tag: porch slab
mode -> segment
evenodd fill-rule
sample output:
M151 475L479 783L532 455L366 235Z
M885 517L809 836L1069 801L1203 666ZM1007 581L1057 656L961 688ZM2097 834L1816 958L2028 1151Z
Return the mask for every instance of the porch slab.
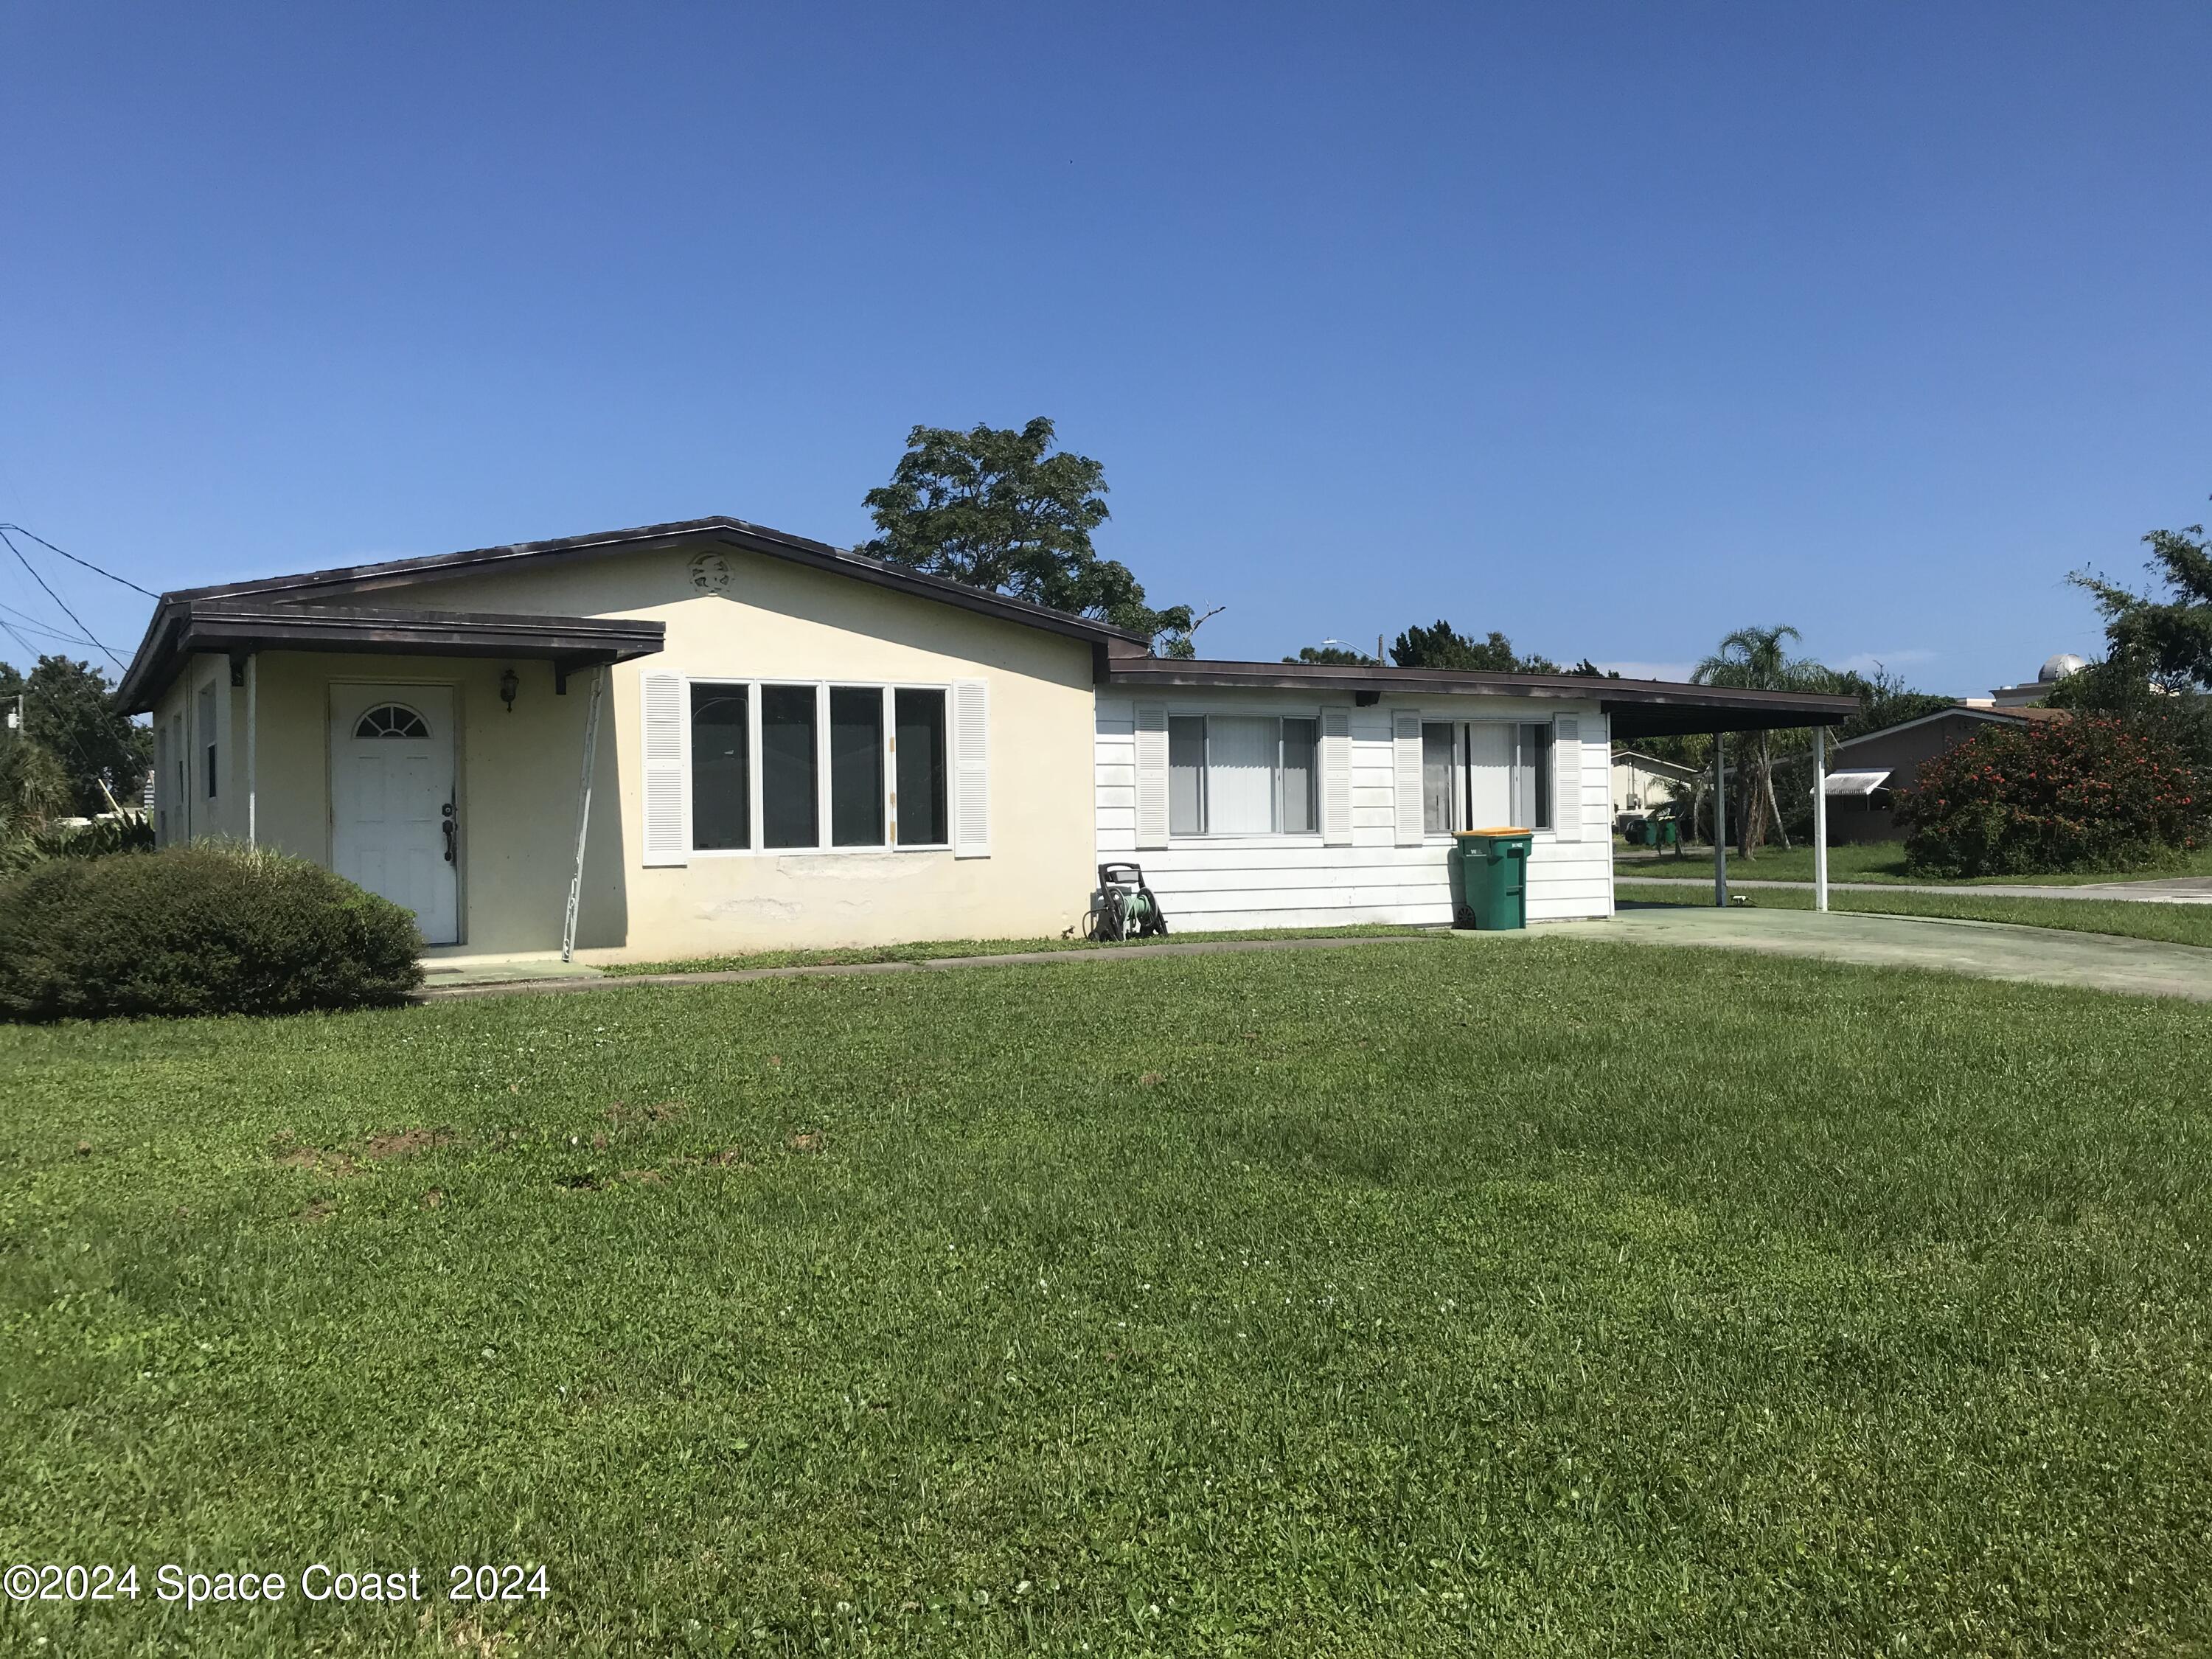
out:
M601 969L580 963L563 962L556 956L527 955L475 955L433 950L424 951L420 958L424 969L424 991L461 986L481 986L568 980L594 980L605 977Z

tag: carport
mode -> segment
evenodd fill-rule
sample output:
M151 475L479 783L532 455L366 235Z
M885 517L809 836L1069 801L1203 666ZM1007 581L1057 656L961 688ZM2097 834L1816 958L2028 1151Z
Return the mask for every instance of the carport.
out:
M1813 732L1814 888L1815 909L1828 909L1826 731L1857 712L1857 699L1847 696L1746 690L1650 682L1607 683L1600 694L1614 741L1632 741L1655 736L1711 735L1715 742L1713 854L1714 904L1729 905L1727 836L1726 738L1731 735L1808 727Z

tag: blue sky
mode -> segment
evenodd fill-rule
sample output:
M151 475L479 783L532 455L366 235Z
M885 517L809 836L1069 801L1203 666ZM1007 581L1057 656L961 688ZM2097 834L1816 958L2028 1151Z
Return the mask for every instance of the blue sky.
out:
M1742 622L1792 622L1826 661L1885 661L1932 690L1972 694L2100 638L2069 568L2139 574L2142 532L2206 517L2212 217L2203 113L2212 11L2200 5L1297 7L144 7L16 3L0 20L10 95L0 106L0 514L154 588L725 512L842 544L869 533L860 495L888 475L908 426L1055 418L1064 442L1104 462L1115 515L1099 538L1164 602L1227 605L1199 638L1208 654L1271 658L1327 636L1357 642L1441 616L1566 660L1685 665ZM49 577L100 635L128 656L148 602L50 560ZM65 623L3 552L0 617Z

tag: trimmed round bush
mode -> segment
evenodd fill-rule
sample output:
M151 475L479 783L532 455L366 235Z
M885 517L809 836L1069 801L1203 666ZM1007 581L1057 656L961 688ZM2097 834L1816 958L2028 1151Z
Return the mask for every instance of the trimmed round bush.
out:
M2148 723L2111 718L2078 718L1990 729L1920 767L1914 787L1901 797L1899 811L1911 825L1905 847L1911 867L1955 878L2128 869L2154 866L2204 843L2208 826L2206 781L2169 735Z
M410 912L304 860L265 851L204 843L160 851L45 862L0 885L0 1017L20 1022L128 1015L268 1014L391 1003L421 983L419 933Z

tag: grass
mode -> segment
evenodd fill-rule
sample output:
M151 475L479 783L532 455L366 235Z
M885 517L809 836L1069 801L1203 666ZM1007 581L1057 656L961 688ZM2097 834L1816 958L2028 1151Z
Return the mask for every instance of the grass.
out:
M1079 938L939 940L894 945L775 951L606 965L602 971L615 976L935 960L1032 952L1141 949L1152 943L1314 938L1368 938L1395 935L1420 935L1437 929L1380 924L1359 927L1210 932L1187 935L1172 933L1166 940L1103 944Z
M2117 900L2008 897L1945 893L1832 891L1829 901L1833 910L1974 920L2212 947L2212 905L2160 903ZM1710 891L1701 899L1684 888L1623 881L1616 886L1616 898L1623 902L1679 906L1711 903ZM1757 908L1810 909L1814 903L1810 889L1738 890L1747 902Z
M1109 975L1050 966L474 1001L342 1016L0 1030L1 1560L417 1567L439 1596L448 1562L544 1563L551 1595L513 1604L227 1608L38 1604L8 1613L13 1646L45 1652L1225 1654L1231 1656L2199 1652L2212 1568L2212 1115L2202 1011L2179 1003L1736 955L1531 939L1493 957L1472 940L1132 963Z
M2061 885L2212 874L2212 848L2199 849L2167 866L2148 869L1953 879L1908 872L1901 842L1831 846L1830 880L1971 886L1990 884ZM1776 846L1762 849L1755 860L1745 860L1731 852L1729 867L1732 878L1809 883L1813 880L1812 848L1799 846L1785 851ZM1617 839L1614 845L1616 877L1632 880L1637 875L1699 876L1711 871L1711 850L1705 847L1689 848L1680 860L1670 852L1655 862L1648 854L1635 857Z

